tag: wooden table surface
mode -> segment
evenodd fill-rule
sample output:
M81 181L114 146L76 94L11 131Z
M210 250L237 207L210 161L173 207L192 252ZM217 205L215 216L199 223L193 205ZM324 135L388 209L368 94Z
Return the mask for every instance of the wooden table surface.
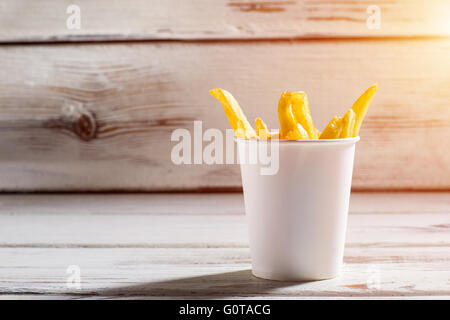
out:
M340 277L330 280L300 283L262 280L252 276L242 194L177 194L21 195L0 195L0 298L95 298L277 298L285 299L314 297L325 298L346 297L369 298L391 297L450 298L450 193L352 193L343 271ZM71 274L69 266L79 266L81 284L79 289L66 283Z

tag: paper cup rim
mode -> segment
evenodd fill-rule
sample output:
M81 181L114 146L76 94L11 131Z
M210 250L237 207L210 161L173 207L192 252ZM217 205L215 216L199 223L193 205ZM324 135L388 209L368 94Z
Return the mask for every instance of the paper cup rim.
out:
M262 140L252 139L238 138L234 138L236 142L255 143L276 141L277 143L284 144L340 144L355 143L359 141L360 137L358 136L356 137L347 138L329 139L318 139L310 140L312 139L298 140L282 140L278 139L272 140Z

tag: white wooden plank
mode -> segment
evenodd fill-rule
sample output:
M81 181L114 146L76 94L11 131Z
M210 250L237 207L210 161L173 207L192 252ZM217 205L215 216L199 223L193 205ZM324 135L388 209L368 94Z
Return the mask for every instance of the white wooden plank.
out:
M242 193L156 193L146 194L142 193L108 194L63 194L0 194L0 215L34 215L38 214L51 215L75 214L79 216L86 215L118 215L122 214L129 215L198 215L244 215L244 201ZM450 213L450 192L398 192L392 193L384 192L380 193L370 192L352 192L350 200L350 213L375 213L379 214L402 213L406 214L419 213Z
M38 201L36 196L0 196L0 218L0 246L7 247L86 247L93 248L124 247L163 248L247 247L247 228L242 208L242 195L226 195L221 199L220 195L213 195L169 196L129 196L109 195L110 198L124 198L112 200L105 195L96 197L72 196L41 196L42 202ZM390 202L395 204L395 196L385 198L362 194L355 196L361 204L367 198L368 211L362 214L352 213L349 217L347 240L347 247L411 247L450 246L450 211L449 194L443 193L440 199L442 207L440 213L419 213L413 211L380 215L377 204L386 208ZM228 200L240 212L234 212L230 215L224 213L220 206L211 204L223 203L225 207ZM438 199L434 194L417 194L418 203L424 203L427 196L432 201ZM194 199L210 206L209 212L204 205L192 206ZM155 214L150 203L157 203L161 214ZM189 206L200 209L199 214L193 213ZM400 204L406 198L398 196ZM410 196L410 201L414 204L414 198Z
M318 37L379 36L423 36L448 35L450 31L448 20L450 9L449 1L441 0L388 0L332 1L310 0L288 1L236 0L199 0L189 1L167 0L163 1L151 0L119 0L115 1L101 0L92 1L86 0L43 0L39 1L15 0L3 0L0 9L0 41L61 41L186 39L224 39ZM66 22L70 15L65 12L70 4L76 4L81 10L81 29L69 29ZM368 29L367 22L370 15L367 10L370 5L377 5L381 14L381 24L379 29Z
M107 298L240 298L307 298L356 297L360 298L403 297L450 299L450 205L447 194L353 194L354 208L367 204L366 210L350 214L343 269L340 277L331 280L303 283L276 282L254 278L251 274L251 260L246 238L246 229L244 217L239 209L242 205L242 194L214 195L100 195L96 196L72 195L37 196L1 195L0 203L0 300L13 297L74 298L90 299ZM81 289L67 288L68 265L78 265L81 271ZM225 212L216 205L222 197L237 211ZM441 204L430 208L439 212L414 211L425 206L427 199ZM420 204L414 209L413 205L400 209L407 200ZM381 213L380 208L388 208L390 204L393 209ZM204 205L195 202L211 205L209 215ZM199 215L193 212L194 207L199 209Z
M439 296L433 295L422 296L418 295L410 296L389 296L388 298L385 296L347 296L343 295L335 296L269 296L261 296L253 295L244 297L245 300L388 300L448 300L450 299L448 295ZM217 300L241 300L244 298L239 296L233 297L226 296L224 297L215 297L207 296L209 297L195 296L182 297L140 296L117 296L115 297L102 297L99 299L106 300L164 300L188 298L193 300L198 299L208 300L212 299ZM90 296L84 297L67 295L65 299L94 300L98 300L99 296ZM46 298L51 299L52 295L42 295Z
M66 300L77 299L77 297L72 297L69 295L63 295L47 294L49 295L41 294L10 294L0 294L0 300Z
M357 250L346 250L346 262L339 278L330 280L302 283L269 281L256 278L252 276L248 249L107 249L47 249L1 248L2 265L0 272L0 294L61 294L102 297L126 296L171 297L206 297L210 298L260 296L296 297L301 296L427 296L431 295L446 296L450 295L450 271L448 267L450 258L448 248L428 248L418 255L416 249L408 250L403 249L393 253L391 249ZM77 264L81 271L81 289L67 288L67 266ZM408 261L408 256L419 258L418 260ZM395 260L391 254L401 254ZM364 256L369 257L369 261L364 261Z
M350 200L350 206L349 211L352 213L403 213L407 214L412 213L450 213L450 192L429 192L425 193L415 192L406 192L408 193L396 192L392 193L388 192L380 192L365 193L352 192Z
M2 216L2 223L0 227L0 246L9 247L135 247L159 248L172 247L176 248L183 247L199 248L206 247L247 247L247 229L244 216L140 216L136 215L128 217L115 215L89 216L81 218L75 215L56 216L52 215L35 215L33 216ZM449 222L450 218L449 214L416 214L413 219L404 215L392 214L382 219L376 214L350 215L347 236L347 246L383 247L396 246L415 246L419 247L436 246L448 246L450 242Z
M0 215L66 215L66 214L79 216L92 215L205 215L244 215L244 201L242 193L139 193L68 194L60 193L58 194L0 194ZM418 203L432 202L435 206L427 212L447 212L450 206L447 193L420 193L414 194L404 193L391 198L387 203L397 204L416 199ZM361 197L370 199L378 209L383 201L377 199L377 194L369 194L365 196L356 192L352 198L360 202L354 204L359 212L363 209ZM412 207L410 212L424 212L416 207Z
M110 45L0 46L0 151L2 155L0 190L11 191L187 190L218 188L241 188L239 169L236 165L207 165L175 166L170 159L170 152L175 143L170 141L172 130L179 128L192 128L193 120L203 120L203 128L229 128L221 107L208 93L208 89L219 86L230 90L241 103L250 119L261 115L271 128L277 128L276 103L282 90L305 90L309 95L313 116L320 129L335 114L342 114L371 83L378 82L380 88L362 129L356 155L353 186L356 190L391 189L450 189L450 152L447 143L450 137L450 92L448 88L450 61L447 57L450 47L449 40L421 40L417 41L323 41L209 43L121 44ZM90 125L87 130L78 130L80 117L68 118L64 106L79 101Z

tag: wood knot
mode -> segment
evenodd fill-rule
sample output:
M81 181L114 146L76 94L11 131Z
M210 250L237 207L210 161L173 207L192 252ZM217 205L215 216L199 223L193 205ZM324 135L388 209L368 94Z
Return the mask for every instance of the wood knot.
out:
M63 108L63 120L66 124L66 126L73 130L73 131L81 140L88 141L96 137L97 129L97 125L95 117L93 113L84 107L82 103L76 102L72 102L64 105Z
M94 118L92 114L81 114L77 121L73 124L73 129L76 134L82 139L86 141L88 141L95 137L96 131L96 123Z

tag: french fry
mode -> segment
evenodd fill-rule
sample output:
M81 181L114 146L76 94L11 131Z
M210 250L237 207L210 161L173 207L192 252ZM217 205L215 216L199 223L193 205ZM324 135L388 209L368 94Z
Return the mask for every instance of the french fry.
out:
M355 126L353 132L353 136L358 136L360 128L366 113L368 109L370 104L373 99L378 87L377 84L374 84L363 93L355 102L352 107L352 108L356 115L355 118Z
M297 128L296 130L292 130L288 132L287 133L284 138L284 139L289 140L307 140L309 139L307 131L302 127L300 123L297 123ZM300 133L300 138L299 136Z
M245 127L244 122L242 120L238 120L237 125L237 127L235 131L235 134L237 138L245 139L246 138Z
M250 124L238 103L232 95L228 91L217 88L209 91L212 96L218 99L221 103L232 128L233 128L237 137L238 122L242 121L243 130L244 130L243 138L251 139L252 138L257 139L258 137L255 131Z
M255 119L255 125L256 133L260 139L266 140L271 139L271 134L270 134L268 129L267 126L262 119L258 117L258 118Z
M311 115L308 101L307 96L304 92L291 92L291 98L292 112L294 116L296 121L301 124L302 127L307 131L309 139L319 139L315 128L313 122Z
M277 133L270 133L270 139L275 140L279 140L279 132L275 132Z
M291 92L283 92L280 98L278 106L278 112L280 124L280 130L279 135L280 139L295 140L301 140L308 139L308 134L304 128L296 120L291 110Z
M342 130L340 137L341 138L345 138L354 137L353 133L355 124L355 113L353 109L349 109L345 114L343 119Z
M342 128L343 118L339 117L333 117L325 128L322 132L319 138L322 139L335 139L339 138L342 131Z
M333 139L353 137L358 136L360 128L370 104L373 99L378 87L376 83L363 93L355 102L352 107L345 113L344 117L333 117L322 132L315 127L310 113L310 109L307 96L303 91L291 92L287 91L282 93L278 105L278 113L280 124L280 129L278 133L270 133L267 126L261 118L255 118L255 124L256 132L252 127L235 98L228 91L218 88L210 90L210 94L221 102L226 115L235 133L236 137L246 139L260 139L264 140L273 139L301 140L312 139Z
M317 140L319 138L321 134L320 129L319 131L316 127L315 129Z

